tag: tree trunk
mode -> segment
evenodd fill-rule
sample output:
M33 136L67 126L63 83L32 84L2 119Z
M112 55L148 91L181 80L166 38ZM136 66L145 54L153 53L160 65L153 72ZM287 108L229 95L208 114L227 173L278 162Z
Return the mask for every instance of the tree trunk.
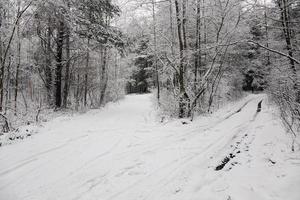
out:
M153 24L154 22L153 29L154 43L154 47L155 53L154 57L155 73L155 78L157 89L157 101L159 105L160 99L160 90L159 73L158 68L157 55L157 51L158 51L157 47L157 43L156 26L156 19L155 4L154 0L152 0L152 10Z
M187 42L186 27L187 19L186 12L187 4L187 0L182 0L182 27L183 39L183 43L184 51L188 50L187 49ZM185 60L185 57L184 58Z
M203 4L202 8L203 6L202 10L203 22L203 26L204 38L203 44L204 46L204 49L206 49L207 39L207 27L206 22L206 18L205 14L206 15L205 11L206 7L205 4L205 0L202 0L202 6ZM207 56L205 51L204 53L204 64L206 64L207 60ZM202 71L199 72L202 74Z
M4 92L4 79L5 63L3 59L2 58L1 67L0 82L0 112L4 111L3 110L3 106Z
M269 33L268 28L267 13L267 9L266 0L264 0L264 8L265 6L264 13L264 20L265 26L266 42L266 47L269 48ZM267 51L267 61L266 65L270 65L271 64L270 59L270 53L271 52Z
M10 68L11 70L12 59L12 55L9 53L10 54L8 58L8 64L6 68L7 68L6 87L5 85L6 89L5 90L5 112L3 113L6 113L8 108L9 105L10 107L11 99L11 86L10 82L11 78L11 72Z
M52 71L51 50L51 34L52 36L51 21L49 16L48 19L48 23L46 43L46 54L47 52L45 63L44 62L45 68L45 72L44 70L45 76L45 84L47 95L47 101L48 105L52 106L53 105L52 92L52 86L53 86L52 82L53 78L52 75Z
M21 45L20 30L20 26L18 22L17 33L18 38L17 51L17 65L16 69L15 84L15 93L14 100L15 106L14 110L15 108L14 114L17 115L17 105L18 97L19 81L19 74L21 62ZM18 9L19 11L20 9L20 4L19 2Z
M175 52L174 48L175 44L175 36L174 32L173 17L173 7L172 0L169 0L169 13L170 27L171 43L171 47L170 45L171 53L174 60L175 57ZM178 75L176 71L175 72L174 74L173 72L173 80L172 80L174 87L177 87L178 85Z
M69 27L67 27L66 36L66 60L67 60L66 64L65 77L65 81L63 93L63 107L66 108L67 108L67 104L69 91L70 73L70 41L70 32Z
M87 47L86 58L85 76L84 77L84 105L86 108L87 104L87 100L88 88L88 80L89 64L90 55L89 48L90 38L88 37Z
M177 32L179 44L180 59L179 68L179 73L178 78L180 95L179 93L179 118L183 118L187 116L188 105L189 103L189 98L187 94L186 94L184 82L185 65L184 60L184 43L182 37L182 31L181 29L182 25L182 21L180 17L180 12L178 0L175 0L176 22L177 20ZM183 18L185 17L184 15Z
M2 79L3 70L4 72L3 65L3 44L1 34L0 35L0 112L2 112L2 98L1 100L3 87L2 81L3 77ZM0 13L0 29L2 26L2 17Z
M62 105L62 96L61 94L62 80L63 56L63 49L64 31L64 22L62 21L60 21L58 27L57 45L56 60L56 66L55 75L56 73L55 82L56 87L55 90L55 104L56 108L60 108Z
M76 94L75 99L76 103L75 101L75 109L77 112L79 108L80 98L80 76L78 72L77 77L77 84L76 91L75 95Z
M169 0L169 16L170 24L171 40L171 52L173 57L175 57L174 47L175 41L175 40L174 37L175 39L173 28L174 30L173 25L173 11L172 4L172 0Z
M65 40L66 58L66 63L65 78L65 82L63 92L63 107L66 108L67 108L68 100L69 91L70 79L70 64L71 60L70 53L70 41L71 33L69 25L67 25L66 27L65 25L66 31ZM66 1L69 11L70 9L70 1L68 0Z
M197 0L196 18L196 31L195 40L196 38L195 44L195 48L196 54L195 52L194 71L194 89L195 93L197 91L198 73L199 70L198 70L201 64L201 30L200 32L201 23L200 19L201 15L201 7L200 0Z
M107 60L107 48L109 48L105 46L104 48L103 57L103 61L101 71L101 84L102 82L101 86L100 99L100 106L102 106L104 104L104 100L107 87L108 78L106 70Z

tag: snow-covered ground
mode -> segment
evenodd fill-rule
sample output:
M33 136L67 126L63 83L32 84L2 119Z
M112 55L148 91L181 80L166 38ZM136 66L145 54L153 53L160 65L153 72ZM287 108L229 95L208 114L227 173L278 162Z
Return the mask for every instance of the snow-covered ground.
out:
M59 117L45 124L38 130L39 134L34 135L14 144L0 147L0 200L134 200L138 199L149 200L248 200L300 200L300 157L299 152L291 153L291 140L275 114L274 108L266 104L267 100L264 95L251 95L240 101L224 108L210 116L197 118L193 123L183 124L178 120L166 123L159 123L151 103L151 95L132 95L126 97L123 101L109 105L104 109L73 117ZM263 98L263 111L256 115L257 103Z

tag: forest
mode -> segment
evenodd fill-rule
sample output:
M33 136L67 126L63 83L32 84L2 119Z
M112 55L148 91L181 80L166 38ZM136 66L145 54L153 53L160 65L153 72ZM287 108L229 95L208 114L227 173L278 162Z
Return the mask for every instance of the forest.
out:
M51 111L78 111L99 108L110 102L123 98L124 94L155 92L155 101L159 110L166 116L184 118L192 118L199 115L212 112L228 102L241 98L245 91L256 93L263 92L268 94L281 111L281 117L288 129L296 136L300 123L300 85L299 78L300 32L299 28L300 18L300 2L296 0L171 0L143 0L137 1L84 0L0 0L0 108L4 132L15 128L21 123L38 120L40 114Z
M9 200L200 200L300 200L300 0L0 0L0 200Z

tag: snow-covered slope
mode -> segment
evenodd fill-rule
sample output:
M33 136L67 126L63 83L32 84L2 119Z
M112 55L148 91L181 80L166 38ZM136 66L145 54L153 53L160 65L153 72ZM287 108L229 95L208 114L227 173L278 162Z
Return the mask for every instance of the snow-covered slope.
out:
M229 200L261 200L300 200L300 158L299 153L291 153L290 149L291 141L275 115L272 107L268 106L264 95L252 95L210 116L197 118L194 122L184 125L178 120L163 124L156 121L150 95L130 95L119 103L110 105L99 111L92 111L86 114L74 117L61 117L47 123L39 131L40 133L18 143L0 148L0 200L108 200L112 199L125 200L145 199L166 200L176 199L181 200ZM257 103L264 98L262 112L256 114Z

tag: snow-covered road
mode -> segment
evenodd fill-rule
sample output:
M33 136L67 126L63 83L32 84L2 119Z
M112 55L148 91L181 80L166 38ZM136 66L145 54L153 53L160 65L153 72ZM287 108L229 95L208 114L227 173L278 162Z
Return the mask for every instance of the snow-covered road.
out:
M44 124L39 133L13 145L8 145L0 148L0 200L134 200L138 199L149 200L169 200L173 199L184 200L210 200L215 199L250 200L300 200L300 160L299 153L290 153L290 146L291 141L274 114L273 108L265 104L266 100L264 95L251 95L241 101L222 109L211 116L199 117L192 123L183 125L179 119L168 123L158 123L155 114L151 101L151 95L130 95L120 102L109 105L104 109L73 117L61 117ZM257 103L264 98L263 111L256 115ZM221 166L223 160L227 165Z

